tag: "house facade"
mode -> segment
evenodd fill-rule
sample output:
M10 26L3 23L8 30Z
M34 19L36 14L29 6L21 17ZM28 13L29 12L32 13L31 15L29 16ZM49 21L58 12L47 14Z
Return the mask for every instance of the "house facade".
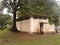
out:
M39 18L30 17L29 19L24 19L20 21L16 22L16 24L18 31L31 33L42 33L40 34L47 33L52 33L55 32L53 33L57 32L55 30L55 25L54 24L50 24L49 21L49 19L47 17L46 19L42 18L41 19Z

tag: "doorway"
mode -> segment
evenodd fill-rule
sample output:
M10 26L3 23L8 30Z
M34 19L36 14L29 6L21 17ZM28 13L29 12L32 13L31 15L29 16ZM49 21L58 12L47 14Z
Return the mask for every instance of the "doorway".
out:
M40 34L43 34L43 23L40 23Z

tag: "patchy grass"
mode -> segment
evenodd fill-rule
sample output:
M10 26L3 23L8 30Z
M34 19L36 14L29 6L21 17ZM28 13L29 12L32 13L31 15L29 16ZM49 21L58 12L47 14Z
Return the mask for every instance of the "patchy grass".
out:
M8 31L4 30L0 30L0 37L4 36L4 34L8 33Z
M0 31L0 45L60 45L60 34L56 34L48 35L41 35L39 34L33 35L25 33L14 33L6 31Z

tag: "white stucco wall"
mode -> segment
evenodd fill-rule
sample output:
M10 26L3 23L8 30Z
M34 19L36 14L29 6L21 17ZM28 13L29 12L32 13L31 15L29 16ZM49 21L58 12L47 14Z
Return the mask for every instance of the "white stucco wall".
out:
M57 32L55 30L55 26L56 25L47 23L45 24L44 24L43 28L43 32L46 32L44 33L49 32Z
M31 28L29 27L31 27L31 23L30 19L26 20L25 20L17 22L17 25L16 23L18 31L27 32L31 32Z
M20 30L20 21L18 22L16 22L16 26L19 32Z
M33 32L37 32L35 33L39 32L40 34L40 23L44 22L45 23L49 23L48 19L33 19L35 18L32 19L33 23Z
M47 19L34 19L32 16L30 19L24 20L17 22L16 23L18 31L26 32L33 33L33 32L38 33L39 32L40 34L40 23L43 23L43 32L54 32L55 31L55 27L54 24L50 25L49 22L49 20Z
M33 32L39 32L40 27L39 26L39 19L33 19Z
M49 24L49 20L47 19L36 19L32 18L31 21L33 21L33 22L31 26L33 28L32 32L38 33L36 32L40 33L40 23L43 23L43 32L47 33L48 32L55 32L55 25L53 24Z

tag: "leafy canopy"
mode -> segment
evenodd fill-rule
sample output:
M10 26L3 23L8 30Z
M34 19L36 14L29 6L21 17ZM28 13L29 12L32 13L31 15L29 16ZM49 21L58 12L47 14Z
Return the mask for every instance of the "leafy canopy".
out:
M12 17L9 15L0 14L0 29L3 29L5 25L10 24L8 25L12 24Z
M51 17L56 15L57 9L56 10L57 6L57 5L55 1L56 0L42 0L44 1L40 0L27 0L26 4L21 8L19 13L18 14L20 17L24 15L26 16L27 14L27 16L38 15L42 15L51 16Z

